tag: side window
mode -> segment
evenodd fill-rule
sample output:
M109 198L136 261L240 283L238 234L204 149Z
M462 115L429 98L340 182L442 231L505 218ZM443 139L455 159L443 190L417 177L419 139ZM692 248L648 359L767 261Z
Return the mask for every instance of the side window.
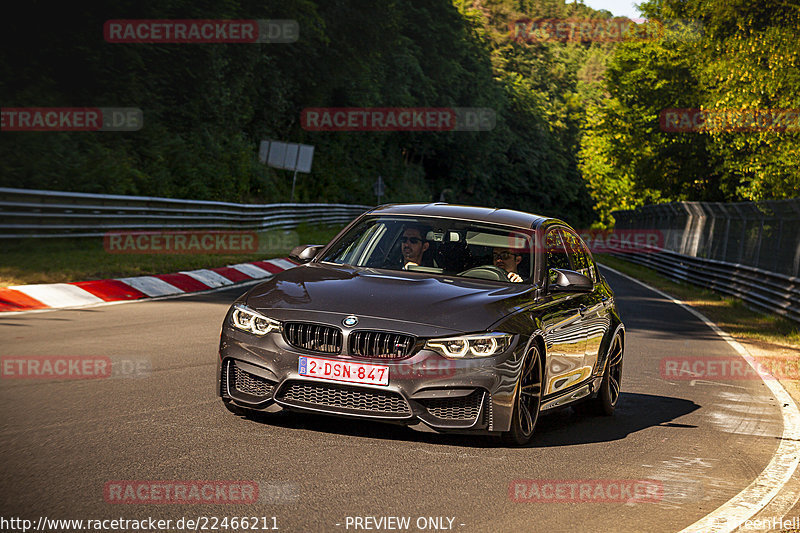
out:
M593 269L583 243L578 236L571 232L565 230L564 237L567 245L568 253L572 266L572 270L576 271L586 276L595 281L594 269Z
M588 265L588 272L586 275L591 278L593 282L597 283L598 281L597 268L592 256L585 242L581 241L583 246L583 248Z
M545 245L546 267L548 270L553 268L560 269L571 269L569 259L561 236L561 232L557 229L553 229L548 231L545 237Z

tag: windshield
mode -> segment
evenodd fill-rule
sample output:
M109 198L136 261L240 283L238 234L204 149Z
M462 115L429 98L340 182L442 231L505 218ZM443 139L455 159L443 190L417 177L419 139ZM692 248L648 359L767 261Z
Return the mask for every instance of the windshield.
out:
M532 278L533 266L533 231L473 222L429 217L396 217L367 217L351 229L333 244L321 261L376 269L403 270L515 283L529 283Z

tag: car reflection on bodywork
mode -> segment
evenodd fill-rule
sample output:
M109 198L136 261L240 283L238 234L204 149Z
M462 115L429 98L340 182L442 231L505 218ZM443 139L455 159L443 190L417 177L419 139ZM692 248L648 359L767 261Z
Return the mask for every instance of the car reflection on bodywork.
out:
M516 211L440 204L384 205L362 214L327 245L298 246L291 255L299 264L250 289L232 305L223 323L218 371L218 391L225 405L233 412L294 410L398 423L429 431L482 433L501 436L512 445L530 442L540 412L570 404L583 411L612 415L619 400L625 334L612 291L580 237L563 221Z

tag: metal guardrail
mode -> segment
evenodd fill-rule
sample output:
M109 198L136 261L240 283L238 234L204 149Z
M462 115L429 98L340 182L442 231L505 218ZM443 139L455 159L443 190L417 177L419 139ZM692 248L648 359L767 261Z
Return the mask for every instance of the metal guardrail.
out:
M663 248L685 255L750 266L792 276L800 276L800 197L791 199L728 203L716 202L694 202L686 201L642 206L632 210L616 211L612 213L616 221L615 229L637 229L660 230L665 237Z
M135 196L111 195L9 188L0 188L0 238L99 237L110 231L129 230L176 230L180 229L243 230L292 229L304 222L323 225L346 224L372 206L322 203L248 204Z
M655 249L644 253L612 253L615 257L646 266L674 280L683 281L708 288L712 290L739 298L751 305L800 323L800 278L763 270L751 266L689 256L662 249Z

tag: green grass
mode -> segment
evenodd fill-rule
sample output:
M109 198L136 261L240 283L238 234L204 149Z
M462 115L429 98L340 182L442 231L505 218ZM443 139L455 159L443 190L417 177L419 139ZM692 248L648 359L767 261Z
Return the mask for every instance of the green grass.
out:
M166 273L203 268L213 268L232 264L287 256L292 247L301 244L324 244L330 241L342 227L336 227L304 225L290 231L271 231L259 235L259 253L243 254L163 254L109 253L104 248L102 238L65 238L0 241L0 287L26 284L67 282Z
M779 316L760 312L747 307L746 303L736 298L721 295L694 285L675 282L661 275L652 269L604 254L596 254L597 261L653 286L694 307L732 336L744 339L761 341L800 349L800 328L797 323Z

